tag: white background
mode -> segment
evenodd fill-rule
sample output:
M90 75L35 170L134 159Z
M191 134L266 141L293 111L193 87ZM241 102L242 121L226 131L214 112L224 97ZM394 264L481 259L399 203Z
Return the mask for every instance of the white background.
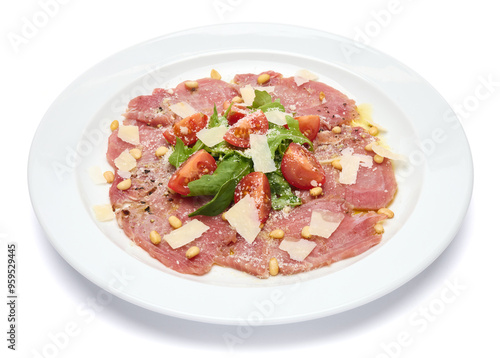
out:
M18 302L17 352L7 350L7 312L3 297L0 302L0 356L17 357L163 356L196 355L212 357L269 355L359 357L426 357L459 356L490 357L499 356L498 329L494 325L500 315L498 274L500 270L497 204L499 198L498 178L493 171L500 127L497 102L500 97L500 57L498 13L487 0L465 2L420 0L334 1L193 0L187 1L144 0L136 3L120 1L63 1L43 10L45 1L2 2L0 6L1 40L1 80L2 126L0 137L3 166L1 180L2 196L0 208L0 295L6 298L6 245L14 240L18 245ZM40 227L31 207L27 186L26 171L29 147L39 122L52 102L77 76L111 54L149 39L188 28L230 22L270 22L301 25L337 34L366 43L406 64L427 79L457 111L467 134L474 157L475 183L473 198L461 230L444 254L420 275L393 293L357 309L330 317L302 323L249 329L244 332L235 327L203 324L162 316L115 298L107 305L96 304L102 291L79 274L55 252ZM27 21L38 21L38 28L17 44L12 43L13 34L20 36ZM237 343L227 344L228 336L238 337ZM64 338L65 330L71 331L72 337Z

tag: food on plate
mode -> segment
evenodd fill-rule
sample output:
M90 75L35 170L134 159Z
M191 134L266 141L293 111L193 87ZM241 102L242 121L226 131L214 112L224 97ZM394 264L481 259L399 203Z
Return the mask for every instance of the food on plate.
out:
M380 242L383 230L382 222L395 214L387 208L395 196L397 185L390 157L399 160L377 137L378 131L374 123L364 121L354 101L339 91L319 81L308 71L302 71L289 78L270 70L260 74L238 74L229 82L223 81L215 69L210 78L186 81L171 89L156 88L152 94L136 97L130 101L122 123L113 122L108 143L107 158L115 173L106 172L106 181L111 183L109 194L112 208L120 226L131 240L166 266L181 273L200 275L206 274L215 265L233 268L261 278L304 272L361 254Z

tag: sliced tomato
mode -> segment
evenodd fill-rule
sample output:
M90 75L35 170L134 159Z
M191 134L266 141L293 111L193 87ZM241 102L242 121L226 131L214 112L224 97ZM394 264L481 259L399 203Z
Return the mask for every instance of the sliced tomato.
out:
M272 207L271 204L271 191L269 182L265 174L260 172L252 172L241 179L236 187L234 195L234 202L236 203L247 195L250 195L255 202L259 213L259 219L262 224L267 220Z
M233 104L227 116L227 118L229 125L233 125L234 124L249 114L248 110L246 108Z
M284 154L281 165L281 170L285 179L293 186L302 189L310 189L314 187L322 185L325 183L326 177L324 170L321 165L313 154L305 148L296 143L291 143Z
M208 122L208 116L202 113L196 113L192 115L184 118L178 122L172 127L165 130L163 134L166 140L174 146L176 142L176 137L178 137L182 140L184 144L189 146L194 144L197 140L196 133L205 128Z
M215 159L205 150L201 149L188 158L177 170L170 179L168 183L168 187L179 194L188 195L190 191L189 190L188 183L198 179L202 176L207 174L211 174L216 170L217 166Z
M317 115L307 115L303 116L295 117L295 118L299 123L299 129L303 135L307 137L311 141L315 139L319 131L320 125L320 117Z
M267 119L263 112L259 110L247 115L231 126L224 136L224 140L233 145L237 147L244 148L250 148L250 134L265 134L269 127Z

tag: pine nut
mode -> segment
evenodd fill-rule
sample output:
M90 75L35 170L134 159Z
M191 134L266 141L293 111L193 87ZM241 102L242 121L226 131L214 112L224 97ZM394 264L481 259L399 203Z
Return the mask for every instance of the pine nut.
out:
M373 136L376 136L379 132L378 128L376 127L370 127L368 131L369 134Z
M117 184L117 189L122 190L126 190L130 188L131 186L131 179L126 179Z
M342 170L342 166L340 162L340 159L336 159L332 161L332 165L335 169Z
M237 96L235 96L231 101L231 102L236 103L243 103L244 101L241 97Z
M151 231L149 235L149 237L152 243L156 245L157 245L161 242L161 238L160 234L156 231Z
M325 99L325 94L322 90L319 95L319 100L322 101Z
M103 173L104 178L106 179L107 183L111 183L113 182L115 177L113 172L109 171L107 171Z
M267 83L270 79L270 75L268 74L263 74L259 75L257 80L258 84L262 85L263 84Z
M273 230L269 235L271 238L276 239L283 239L285 234L283 230L279 229L275 229L277 230Z
M167 153L168 149L168 148L164 146L160 146L156 151L155 154L157 157L161 157L165 155Z
M181 227L182 225L182 221L178 218L175 216L170 216L168 219L169 224L170 224L173 229L177 229Z
M333 126L332 132L335 134L340 134L341 132L341 127L339 126L335 126L334 128Z
M223 212L221 215L222 220L227 221L226 216L225 217L226 212Z
M322 194L322 188L320 187L317 187L310 189L310 195L314 197L319 196Z
M378 210L377 213L380 214L387 216L389 219L394 217L394 212L391 210L387 208L382 208Z
M221 76L219 72L214 69L212 69L210 75L212 79L220 80L221 78Z
M273 258L270 259L269 264L269 272L271 276L276 276L279 272L279 267L277 259L273 257Z
M110 125L111 132L112 131L114 131L119 128L119 124L118 120L113 120Z
M376 154L373 159L376 163L380 164L384 161L384 157L377 154Z
M186 88L190 90L194 90L198 88L199 85L197 81L187 81L184 83Z
M373 150L372 147L375 142L370 142L372 143L367 144L364 149L367 151L371 151Z
M306 239L307 239L311 238L310 229L310 227L308 226L304 226L301 232L301 236Z
M191 246L186 252L186 256L189 260L190 259L196 256L200 253L200 248L196 246Z
M133 157L137 160L141 158L142 156L142 152L141 150L137 148L134 148L129 151L129 152L132 156Z
M378 223L379 224L374 225L375 232L378 234L380 234L384 233L384 226L383 228L382 224Z

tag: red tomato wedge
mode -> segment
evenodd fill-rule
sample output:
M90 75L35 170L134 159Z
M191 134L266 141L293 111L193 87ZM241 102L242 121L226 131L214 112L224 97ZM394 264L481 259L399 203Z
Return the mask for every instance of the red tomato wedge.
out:
M317 115L307 115L303 116L295 117L295 118L299 123L299 129L303 135L307 137L311 141L315 139L319 131L320 125L320 117Z
M291 143L284 154L281 165L281 170L284 177L292 186L301 189L309 189L325 184L326 176L323 168L313 154L305 148L295 143Z
M234 124L249 114L248 110L239 106L237 106L233 104L227 116L227 118L229 125L233 125Z
M269 182L265 174L260 172L252 172L241 179L236 187L234 195L234 202L236 203L247 195L250 195L255 202L259 215L259 219L261 223L265 223L272 209L271 202L271 191Z
M202 113L196 113L192 115L184 118L172 127L165 130L163 134L166 140L174 146L176 142L176 137L178 137L182 140L184 144L189 146L194 144L197 140L196 133L205 128L208 122L208 116Z
M201 149L188 158L176 171L169 180L168 185L169 188L178 193L184 195L188 195L190 191L188 185L189 182L199 179L202 175L211 174L216 170L217 166L215 159L205 150Z
M224 140L233 145L237 147L244 148L250 148L250 134L265 134L269 127L267 119L263 112L259 110L247 115L231 126L224 136Z

